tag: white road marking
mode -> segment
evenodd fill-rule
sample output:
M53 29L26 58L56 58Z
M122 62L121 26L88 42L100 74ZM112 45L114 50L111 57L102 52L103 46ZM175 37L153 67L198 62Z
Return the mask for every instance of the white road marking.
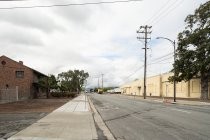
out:
M177 109L170 109L173 110L186 113L190 114L191 112L185 110Z

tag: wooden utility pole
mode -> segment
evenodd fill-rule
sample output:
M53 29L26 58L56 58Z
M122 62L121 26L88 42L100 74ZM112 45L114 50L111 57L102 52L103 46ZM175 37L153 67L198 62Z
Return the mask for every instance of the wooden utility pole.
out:
M98 90L100 88L99 85L99 76L98 79Z
M136 32L139 34L143 34L143 37L137 37L138 40L144 40L145 44L145 47L141 49L145 49L145 53L144 68L144 92L143 95L145 100L146 98L146 80L147 66L147 49L148 49L147 47L148 39L152 39L149 37L148 38L148 34L151 34L151 31L148 31L153 27L151 26L146 25L144 26L140 26L139 30Z
M103 90L103 75L105 74L102 74L102 92Z

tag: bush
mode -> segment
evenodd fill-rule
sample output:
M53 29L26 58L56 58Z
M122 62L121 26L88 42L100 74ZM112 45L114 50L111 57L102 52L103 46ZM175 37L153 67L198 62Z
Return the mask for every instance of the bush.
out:
M99 91L98 94L102 94L103 92L104 91Z
M51 92L51 96L54 97L59 98L63 97L61 98L73 98L77 96L77 93L63 92Z
M51 92L51 96L54 97L60 98L62 96L61 93L57 92Z
M73 98L77 96L77 93L66 93L67 97L69 98Z

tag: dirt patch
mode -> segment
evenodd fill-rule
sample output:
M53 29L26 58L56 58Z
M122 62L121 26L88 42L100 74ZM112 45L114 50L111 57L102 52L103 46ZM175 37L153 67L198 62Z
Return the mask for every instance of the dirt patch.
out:
M38 120L45 116L51 112L64 104L70 100L68 99L34 99L32 100L20 101L11 103L1 104L0 105L0 139L6 139L25 128L34 123Z
M66 103L70 99L33 99L31 100L21 101L9 103L4 104L0 104L0 113L25 113L30 112L28 113L35 112L51 112L62 105Z

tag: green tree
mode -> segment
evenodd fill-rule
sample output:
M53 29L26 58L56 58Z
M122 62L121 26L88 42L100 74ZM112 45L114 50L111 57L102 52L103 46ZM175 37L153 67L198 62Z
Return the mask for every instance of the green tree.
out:
M84 86L86 80L89 76L89 74L85 72L84 71L84 70L79 71L81 70L75 70L73 71L74 75L73 77L74 85L76 86L73 86L77 88L76 89L79 93L81 91L83 86Z
M60 73L59 75L58 73L58 78L60 86L60 89L63 91L75 92L79 92L81 91L83 86L84 86L85 81L89 76L89 74L85 72L83 71L85 70L73 70L75 71L70 70L69 71Z
M51 74L50 74L48 78L48 81L49 89L58 89L58 81L56 79L55 75Z
M57 89L58 87L58 81L57 81L55 76L52 74L51 74L47 77L43 77L39 78L39 79L38 83L40 88L42 88L47 89L45 88L53 89Z
M203 100L208 100L208 83L210 75L210 1L208 1L195 10L195 13L191 15L188 15L185 20L186 25L185 30L178 35L178 47L176 53L176 60L174 64L174 69L172 70L173 72L175 68L175 76L170 77L169 80L171 81L176 80L174 81L179 81L183 80L187 81L195 77L200 77L201 79L201 95L200 99Z
M69 71L60 73L59 75L58 73L58 79L60 83L59 82L60 86L59 86L61 91L67 91L71 92L72 90L72 84L73 86L72 81L73 73L70 69Z
M55 76L51 74L47 77L40 77L38 83L39 88L43 89L41 90L46 90L47 96L47 98L50 96L48 95L50 90L53 89L58 89L58 81L57 81Z

